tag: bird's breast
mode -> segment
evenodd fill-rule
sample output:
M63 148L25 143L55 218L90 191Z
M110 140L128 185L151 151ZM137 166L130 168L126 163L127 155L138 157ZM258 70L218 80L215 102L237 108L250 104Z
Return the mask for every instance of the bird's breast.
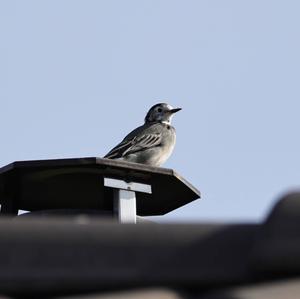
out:
M163 136L160 148L160 153L157 160L157 165L159 166L166 162L166 161L170 156L172 153L173 152L176 141L176 137L175 130L171 127L168 131L163 134L165 136Z

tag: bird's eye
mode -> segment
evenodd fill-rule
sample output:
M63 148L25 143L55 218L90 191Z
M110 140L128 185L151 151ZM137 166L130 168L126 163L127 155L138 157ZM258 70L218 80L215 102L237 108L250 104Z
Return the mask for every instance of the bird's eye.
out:
M160 108L159 107L157 111L159 112L162 112L162 109Z

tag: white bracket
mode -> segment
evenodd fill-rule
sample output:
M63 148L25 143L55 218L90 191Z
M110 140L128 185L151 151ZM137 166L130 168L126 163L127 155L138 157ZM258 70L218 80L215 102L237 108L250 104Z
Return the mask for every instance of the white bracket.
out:
M107 187L114 188L114 211L117 213L119 221L122 223L136 223L136 199L135 192L141 192L151 194L152 190L151 185L133 182L127 182L123 180L114 179L110 178L104 178L104 186Z

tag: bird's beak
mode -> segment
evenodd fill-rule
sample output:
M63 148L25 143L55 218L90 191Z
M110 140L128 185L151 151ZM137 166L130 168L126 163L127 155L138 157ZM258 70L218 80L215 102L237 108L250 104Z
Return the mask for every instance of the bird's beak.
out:
M171 109L169 112L172 114L177 112L183 109L181 108L173 108L175 109Z

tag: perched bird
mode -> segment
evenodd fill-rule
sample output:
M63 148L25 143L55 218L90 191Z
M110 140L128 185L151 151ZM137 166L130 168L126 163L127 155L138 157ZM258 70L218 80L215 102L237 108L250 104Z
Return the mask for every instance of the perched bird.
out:
M174 108L168 104L164 103L159 103L150 108L145 118L145 123L131 132L124 138L122 142L112 149L104 158L113 159L117 159L125 161L145 164L153 166L161 166L170 156L175 146L176 138L175 128L171 125L171 121L174 114L175 113L181 110L181 108Z

